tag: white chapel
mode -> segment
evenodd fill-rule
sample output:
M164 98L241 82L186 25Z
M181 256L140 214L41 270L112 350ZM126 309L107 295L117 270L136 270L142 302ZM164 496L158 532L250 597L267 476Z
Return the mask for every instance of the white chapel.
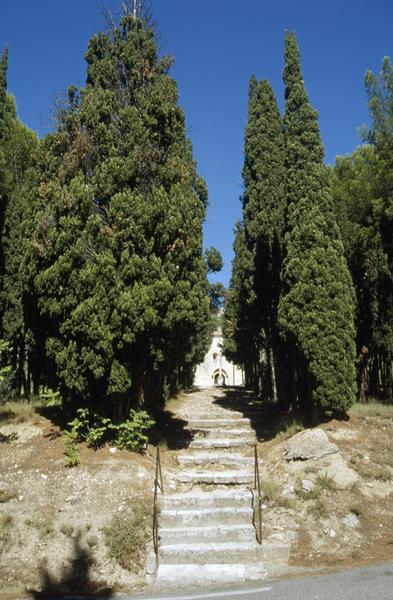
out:
M195 373L194 384L196 387L205 388L215 386L242 386L244 383L243 373L242 369L226 359L222 354L223 336L221 327L219 325L213 333L211 345L209 350L205 356L203 362L198 365Z

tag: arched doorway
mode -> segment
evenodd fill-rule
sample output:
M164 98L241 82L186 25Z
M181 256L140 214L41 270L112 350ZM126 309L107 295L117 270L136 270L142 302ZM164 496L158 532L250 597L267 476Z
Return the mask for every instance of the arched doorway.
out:
M212 378L213 376L213 381L215 386L224 386L228 385L228 376L225 370L223 369L216 369L213 373Z

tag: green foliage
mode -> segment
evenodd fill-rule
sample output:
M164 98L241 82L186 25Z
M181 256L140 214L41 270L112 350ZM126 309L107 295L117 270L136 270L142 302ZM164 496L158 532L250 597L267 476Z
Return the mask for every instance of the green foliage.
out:
M109 441L121 449L136 451L141 451L145 448L148 441L147 431L154 425L154 420L150 418L147 412L142 410L138 411L131 409L129 414L129 418L119 423L114 423L110 418L102 416L91 409L84 408L76 411L77 415L68 425L72 428L66 433L67 437L67 444L70 440L71 450L72 454L72 445L78 442L85 441L90 447L97 448Z
M310 105L301 75L299 51L294 34L286 34L284 79L286 87L286 109L284 120L286 139L286 192L288 208L285 241L285 256L282 269L283 287L279 305L278 320L284 337L291 348L291 361L294 366L293 377L296 381L298 402L310 412L314 410L324 413L346 411L354 400L355 391L354 296L350 275L346 264L341 236L337 223L326 169L323 163L323 153L316 113Z
M68 467L76 467L79 463L79 454L77 446L78 439L78 435L75 431L71 430L72 431L65 431L66 440L65 443L65 451L66 463Z
M272 89L267 81L258 82L254 76L250 79L248 113L248 121L245 133L245 154L243 171L244 191L242 199L243 209L243 223L237 226L234 248L235 254L232 271L232 277L226 305L226 323L224 329L226 339L224 348L225 354L236 362L246 364L246 370L253 370L253 364L259 365L262 350L278 354L277 307L280 290L280 271L282 255L282 240L284 213L284 140L283 125ZM269 396L271 392L266 389L264 393Z
M204 254L208 273L215 273L221 271L223 266L223 262L222 257L220 253L215 247L211 246L205 250Z
M206 185L197 174L191 144L186 137L183 111L177 104L177 86L168 74L170 58L158 59L154 31L144 22L127 13L111 33L99 33L91 39L86 53L87 69L86 85L82 90L70 87L67 102L59 112L57 130L43 140L38 158L39 170L30 275L40 320L31 320L35 340L43 340L46 372L52 377L51 386L58 387L64 399L93 407L113 401L126 407L129 401L156 400L155 383L170 380L171 384L191 376L193 366L204 356L209 332L209 299L207 293L206 266L202 250L202 227L207 201Z

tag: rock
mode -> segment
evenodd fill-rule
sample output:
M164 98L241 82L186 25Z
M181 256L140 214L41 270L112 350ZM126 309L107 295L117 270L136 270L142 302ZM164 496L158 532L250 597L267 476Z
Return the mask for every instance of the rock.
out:
M356 528L360 523L360 522L357 516L353 513L349 513L343 520L344 524L348 527L352 528Z
M332 528L329 532L329 537L334 538L335 538L337 534L336 533Z
M359 479L358 473L348 466L341 454L338 454L330 458L326 468L325 475L333 482L338 490L352 489Z
M285 497L290 497L295 495L294 485L288 485L283 489L282 494Z
M109 451L111 454L115 454L117 452L117 448L115 447L111 447L110 446Z
M334 444L330 442L325 432L321 429L317 428L301 432L292 437L288 442L285 457L287 461L294 460L300 460L317 459L338 452L338 447Z
M303 479L302 481L301 479L301 484L302 490L308 493L313 491L315 489L315 485L313 481L305 479Z

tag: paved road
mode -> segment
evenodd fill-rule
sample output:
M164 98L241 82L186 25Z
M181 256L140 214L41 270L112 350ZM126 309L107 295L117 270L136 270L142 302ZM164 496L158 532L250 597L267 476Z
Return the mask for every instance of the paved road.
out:
M268 582L264 582L259 586L226 590L203 591L168 593L146 593L127 596L127 600L230 600L234 599L245 600L393 600L393 561L380 565L353 569L323 576L315 576Z

